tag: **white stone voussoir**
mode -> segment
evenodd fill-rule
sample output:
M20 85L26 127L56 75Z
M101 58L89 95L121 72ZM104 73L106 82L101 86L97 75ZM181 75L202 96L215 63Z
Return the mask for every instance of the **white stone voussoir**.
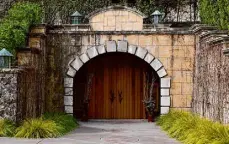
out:
M77 70L77 71L82 67L83 63L78 56L77 56L74 61L73 60L71 64L70 64L73 68Z
M169 112L169 108L171 107L161 107L161 113L162 115L170 113Z
M70 77L74 77L77 71L73 68L71 67L70 66L67 72L67 75Z
M65 95L68 96L72 96L73 94L73 88L65 88Z
M97 50L99 54L103 54L106 53L106 50L104 45L99 45L98 47L97 45Z
M64 105L67 106L73 106L73 96L64 96Z
M107 41L107 47L106 45L107 51L108 52L116 52L117 50L116 41Z
M171 78L161 78L161 88L170 88L171 86Z
M139 47L138 46L136 53L134 54L142 59L144 59L147 53L147 50L145 48Z
M152 54L148 53L147 54L144 60L148 63L150 64L154 59L155 58Z
M161 94L162 98L164 96L169 96L170 94L170 89L168 88L161 88L160 92L161 90Z
M167 74L166 70L163 68L161 68L161 69L157 71L158 76L161 78L166 76Z
M120 41L119 39L118 44L117 51L120 52L127 52L128 48L128 45L127 41Z
M151 63L152 68L156 71L157 71L163 66L161 62L157 59L154 59Z
M133 54L137 53L136 52L137 46L133 45L129 45L128 48L128 53Z
M88 49L87 48L87 53L90 59L91 59L97 56L98 54L96 47L94 47L96 46L92 47Z
M161 97L161 106L170 106L170 97L169 96L167 97Z
M83 63L85 63L91 59L87 56L88 55L84 53L84 54L81 55L80 58Z
M64 78L64 87L67 88L72 88L73 86L73 78Z
M65 106L65 112L68 114L72 114L73 112L73 106Z

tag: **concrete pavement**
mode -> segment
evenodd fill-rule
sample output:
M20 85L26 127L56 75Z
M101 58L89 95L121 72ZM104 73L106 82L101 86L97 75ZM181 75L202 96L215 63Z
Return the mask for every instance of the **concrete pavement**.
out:
M51 139L26 139L4 138L0 138L0 144L180 144L177 141L167 136L166 133L161 130L160 127L156 126L155 123L149 123L145 120L93 120L89 122L80 122L80 127L65 136L59 138Z

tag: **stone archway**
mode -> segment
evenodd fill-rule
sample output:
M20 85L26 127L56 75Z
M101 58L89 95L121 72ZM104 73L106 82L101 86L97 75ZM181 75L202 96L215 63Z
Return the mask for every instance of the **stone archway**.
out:
M116 41L107 41L106 45L93 46L93 47L87 49L86 52L79 56L77 56L72 60L69 63L67 74L67 76L64 80L65 94L64 98L65 112L69 114L73 114L73 79L76 74L77 71L86 63L90 60L99 55L112 52L119 52L128 53L136 56L147 62L157 73L160 79L160 112L161 114L165 114L169 112L170 104L170 93L171 81L170 77L166 77L167 73L162 63L156 58L147 50L144 48L133 45L128 45L128 41L118 41L116 44Z

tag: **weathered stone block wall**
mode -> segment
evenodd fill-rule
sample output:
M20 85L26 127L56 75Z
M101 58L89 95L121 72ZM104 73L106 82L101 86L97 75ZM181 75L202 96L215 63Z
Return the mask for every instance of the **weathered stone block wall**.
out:
M227 35L227 32L217 31L212 31L212 28L208 27L202 27L197 31L196 42L196 50L195 54L196 58L195 67L194 80L193 101L192 103L193 111L204 117L206 117L215 121L220 121L224 123L229 123L229 104L228 106L229 98L228 100L229 92L229 58L223 54L223 50L229 46L224 38L219 35Z
M128 11L127 9L122 10L120 9L109 9L108 7L107 11L103 12L96 13L90 17L90 24L93 31L139 31L143 29L143 14L138 13L133 11L132 9Z
M6 118L11 120L16 121L17 117L16 116L17 112L17 108L18 90L18 76L20 72L18 69L0 69L0 119L2 118Z
M167 33L169 34L150 33L152 34L136 33L136 34L125 32L120 33L118 32L114 32L110 34L106 34L106 32L100 32L92 34L89 32L84 34L75 32L74 34L63 33L61 34L56 33L50 30L47 37L48 41L48 49L53 48L58 51L61 50L59 54L57 53L56 58L60 57L62 59L55 65L59 64L59 72L66 76L68 65L74 57L83 53L89 48L96 45L104 45L107 41L112 40L118 41L119 40L126 40L130 44L139 46L146 49L152 53L154 57L160 60L164 66L168 74L168 77L171 77L171 86L170 95L172 99L171 102L171 107L180 109L190 110L191 106L193 83L193 74L194 52L194 35L190 34L175 34Z

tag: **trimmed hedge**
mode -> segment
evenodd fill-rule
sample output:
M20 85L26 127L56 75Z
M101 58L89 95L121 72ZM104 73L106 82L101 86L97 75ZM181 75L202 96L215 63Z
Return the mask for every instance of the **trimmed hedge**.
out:
M209 120L200 117L189 112L177 111L172 111L168 114L160 117L157 121L157 125L161 126L163 130L167 131L170 136L186 144L229 144L229 127L221 124L217 122L213 122Z
M26 41L26 37L29 31L30 26L41 22L42 12L42 11L41 7L37 4L32 3L28 2L19 2L12 6L12 7L8 12L8 13L3 19L0 23L0 49L2 48L6 48L9 50L14 53L16 48L24 46Z

